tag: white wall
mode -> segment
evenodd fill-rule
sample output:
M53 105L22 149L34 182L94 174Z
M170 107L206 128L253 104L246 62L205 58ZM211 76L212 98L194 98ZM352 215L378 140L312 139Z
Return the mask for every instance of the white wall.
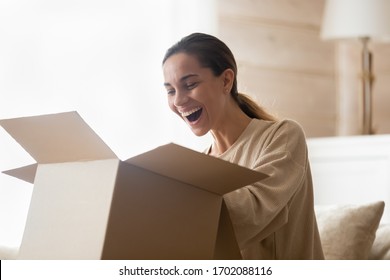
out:
M308 144L309 156L313 178L314 190L315 204L320 205L354 205L363 204L381 201L385 201L385 209L381 221L383 223L390 223L390 135L362 135L358 136L328 137L308 139Z
M210 137L198 138L168 109L161 71L161 61L165 51L170 45L186 34L196 31L216 33L214 1L152 0L68 0L64 1L34 0L1 0L0 5L0 119L76 110L115 152L123 159L171 141L196 149L202 149ZM18 246L21 240L32 189L30 185L0 173L0 245ZM25 165L35 161L0 127L0 171Z

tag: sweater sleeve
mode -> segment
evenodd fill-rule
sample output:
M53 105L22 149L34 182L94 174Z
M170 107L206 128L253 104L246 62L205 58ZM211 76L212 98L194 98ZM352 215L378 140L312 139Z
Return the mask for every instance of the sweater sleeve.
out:
M262 142L259 144L249 145L250 149L242 152L244 157L248 157L249 167L253 169L269 175L269 177L252 185L244 187L225 195L225 200L228 207L231 218L236 230L237 238L241 248L245 247L262 240L277 230L282 226L287 223L288 219L289 204L297 190L302 186L306 176L308 162L307 157L307 151L305 137L301 127L296 123L292 121L283 121L274 126L271 131L266 134L265 138L255 140L254 142Z

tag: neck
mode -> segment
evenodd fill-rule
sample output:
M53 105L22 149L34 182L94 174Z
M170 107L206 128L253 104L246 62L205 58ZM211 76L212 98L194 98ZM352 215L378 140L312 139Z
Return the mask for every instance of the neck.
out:
M249 117L237 106L231 113L224 116L223 120L217 128L210 130L214 140L211 150L209 154L215 156L221 155L229 149L236 141L246 128L252 119Z

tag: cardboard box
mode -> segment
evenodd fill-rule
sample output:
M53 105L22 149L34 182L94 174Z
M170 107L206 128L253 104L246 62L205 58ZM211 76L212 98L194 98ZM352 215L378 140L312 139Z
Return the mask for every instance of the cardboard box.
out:
M114 153L81 118L75 111L57 114L1 120L0 125L36 160L36 164L3 172L35 184L20 251L19 259L237 259L241 258L228 212L222 196L236 189L263 179L266 175L230 163L174 144L168 144L124 161L119 160Z

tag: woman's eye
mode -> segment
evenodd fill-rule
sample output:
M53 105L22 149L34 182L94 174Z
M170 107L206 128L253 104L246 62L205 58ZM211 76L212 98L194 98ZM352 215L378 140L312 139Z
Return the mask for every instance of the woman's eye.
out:
M196 87L197 85L197 83L190 83L186 85L187 89L192 89Z
M169 95L173 95L175 92L176 91L172 89L168 89L170 90L167 90L167 94Z

